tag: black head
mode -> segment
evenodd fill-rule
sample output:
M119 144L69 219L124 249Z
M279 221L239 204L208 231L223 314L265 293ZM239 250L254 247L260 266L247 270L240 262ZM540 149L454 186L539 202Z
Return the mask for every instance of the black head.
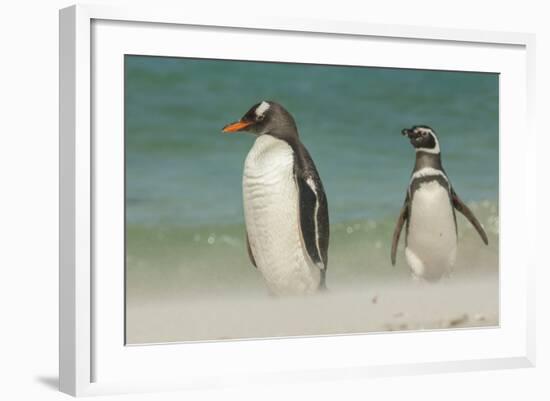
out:
M417 152L421 151L434 154L439 154L440 152L439 141L435 132L432 128L422 125L418 125L411 128L402 130L402 135L409 137L410 142Z
M226 125L222 131L227 133L238 132L249 132L258 135L263 135L267 134L280 138L298 137L298 134L295 122L291 114L278 103L271 101L263 101L254 105L239 121Z

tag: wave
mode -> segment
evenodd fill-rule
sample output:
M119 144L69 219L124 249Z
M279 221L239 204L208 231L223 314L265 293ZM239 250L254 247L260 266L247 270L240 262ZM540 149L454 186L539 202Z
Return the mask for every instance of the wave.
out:
M129 295L152 291L172 291L195 293L216 290L232 289L245 290L262 287L261 279L247 258L244 224L198 226L127 225L127 279ZM327 284L363 281L368 282L383 280L408 279L410 274L403 255L403 238L400 244L396 267L392 267L390 261L391 242L396 216L388 216L382 220L360 219L332 224L330 232L329 260ZM468 204L486 229L489 239L489 246L485 246L474 229L467 220L457 214L459 246L455 272L481 273L498 271L499 227L498 203L483 201Z

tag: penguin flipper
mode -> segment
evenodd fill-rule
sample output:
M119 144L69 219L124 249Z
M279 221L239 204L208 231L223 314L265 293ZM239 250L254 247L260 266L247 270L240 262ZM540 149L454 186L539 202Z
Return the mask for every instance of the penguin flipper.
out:
M401 232L404 224L408 220L409 200L408 192L406 198L402 207L394 230L392 243L391 254L391 262L393 266L395 266L396 258L396 254Z
M299 219L301 234L305 248L312 261L321 269L321 286L324 287L324 279L327 266L327 259L329 236L329 224L327 200L322 185L318 176L312 174L306 177L301 176L297 174L296 179L299 195Z
M468 220L474 227L478 233L485 244L488 245L488 238L483 228L471 210L467 206L458 196L454 190L455 189L451 189L451 197L454 208L464 215Z
M251 262L256 269L257 267L253 254L251 250L248 234L246 232L246 242L248 255Z

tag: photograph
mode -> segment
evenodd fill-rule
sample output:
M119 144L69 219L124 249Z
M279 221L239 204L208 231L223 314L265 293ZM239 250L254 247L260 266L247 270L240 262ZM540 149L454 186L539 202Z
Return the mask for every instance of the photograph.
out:
M499 327L499 73L434 70L171 57L128 54L124 58L125 281L125 341L126 345L442 330L473 329Z

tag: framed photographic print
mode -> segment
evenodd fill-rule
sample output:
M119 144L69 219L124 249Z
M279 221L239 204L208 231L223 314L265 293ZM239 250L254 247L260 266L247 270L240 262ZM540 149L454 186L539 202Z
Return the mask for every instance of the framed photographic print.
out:
M432 372L531 366L534 359L532 303L534 168L531 126L534 43L532 35L269 18L224 20L144 9L115 9L102 6L76 6L60 11L60 132L61 137L60 390L75 395L227 386L251 383L318 380Z

